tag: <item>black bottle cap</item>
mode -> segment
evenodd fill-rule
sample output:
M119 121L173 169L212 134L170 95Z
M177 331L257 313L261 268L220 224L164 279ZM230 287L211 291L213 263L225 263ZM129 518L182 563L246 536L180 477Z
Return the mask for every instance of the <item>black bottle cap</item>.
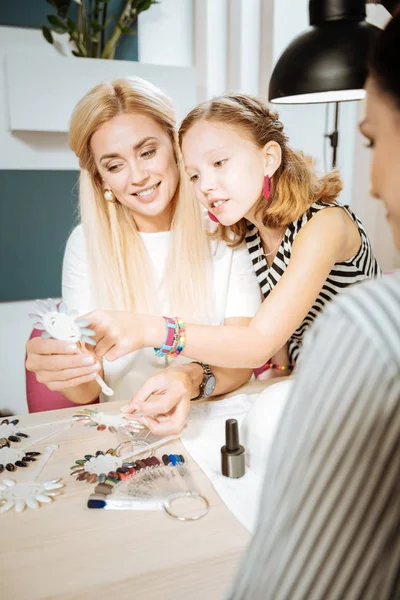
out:
M226 449L230 452L234 452L238 450L240 445L239 443L239 439L238 424L236 419L227 419L225 425L225 429Z

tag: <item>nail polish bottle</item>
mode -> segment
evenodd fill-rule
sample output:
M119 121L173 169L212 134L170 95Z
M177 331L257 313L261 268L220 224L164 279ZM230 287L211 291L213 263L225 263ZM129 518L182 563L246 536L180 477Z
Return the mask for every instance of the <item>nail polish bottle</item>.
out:
M245 449L239 442L238 424L236 419L227 419L225 425L225 430L226 444L221 449L221 469L223 475L232 478L239 478L243 476L245 472Z

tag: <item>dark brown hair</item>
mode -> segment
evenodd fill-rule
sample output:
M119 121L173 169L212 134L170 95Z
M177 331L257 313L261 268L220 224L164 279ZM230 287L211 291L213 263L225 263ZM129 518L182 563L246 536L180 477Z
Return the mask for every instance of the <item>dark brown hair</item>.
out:
M370 74L379 87L390 96L396 106L400 109L400 66L399 62L400 56L400 12L397 12L396 16L390 20L386 27L378 36L370 57ZM397 10L400 11L400 6Z

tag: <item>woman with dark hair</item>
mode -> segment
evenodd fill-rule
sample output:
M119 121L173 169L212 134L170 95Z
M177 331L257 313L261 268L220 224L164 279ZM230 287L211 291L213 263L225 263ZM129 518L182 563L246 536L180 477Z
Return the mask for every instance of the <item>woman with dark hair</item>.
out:
M256 532L230 594L231 600L394 600L400 598L400 502L399 489L400 437L400 274L394 274L383 279L362 284L341 295L329 306L307 338L293 391L276 434L266 472ZM371 172L371 189L375 198L384 202L396 246L400 250L400 14L396 15L380 35L371 58L367 89L366 115L360 127L373 153Z

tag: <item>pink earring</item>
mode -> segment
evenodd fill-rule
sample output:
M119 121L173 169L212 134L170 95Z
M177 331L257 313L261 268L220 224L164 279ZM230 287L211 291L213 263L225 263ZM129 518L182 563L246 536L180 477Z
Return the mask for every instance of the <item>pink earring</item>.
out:
M219 222L218 218L209 211L208 212L208 216L210 219L212 221L216 223L220 223Z
M270 199L271 191L271 181L269 176L267 174L264 178L263 189L263 195L266 201Z

